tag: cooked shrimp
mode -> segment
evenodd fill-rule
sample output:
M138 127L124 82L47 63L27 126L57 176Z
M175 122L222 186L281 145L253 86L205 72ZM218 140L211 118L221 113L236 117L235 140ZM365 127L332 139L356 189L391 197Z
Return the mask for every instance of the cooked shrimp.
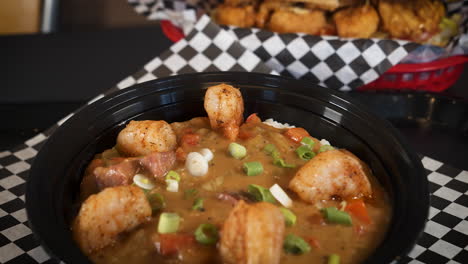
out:
M120 233L131 230L150 218L152 211L150 205L143 192L140 188L133 186L120 186L107 188L98 194L92 195L83 203L73 225L72 229L75 239L83 251L88 254L112 244Z
M224 84L220 84L208 88L205 95L204 102L204 106L209 118L211 127L213 129L220 129L225 137L233 141L235 140L239 132L239 127L243 120L244 105L242 96L239 90L229 85Z
M311 203L314 203L320 200L327 200L337 196L344 199L349 198L368 196L372 194L370 182L367 175L371 173L364 163L351 153L345 150L336 150L336 149L320 153L298 170L296 174L289 184L290 189L294 191L304 200Z
M284 218L279 209L275 206L269 203L264 202L252 204L248 204L240 200L235 207L230 213L223 225L219 249L224 263L252 264L261 263L265 263L272 264L279 263L283 241L284 229Z
M170 125L164 121L153 121L148 120L144 121L131 121L118 135L116 148L121 153L130 156L139 156L146 155L152 152L165 152L175 150L177 143L176 136Z

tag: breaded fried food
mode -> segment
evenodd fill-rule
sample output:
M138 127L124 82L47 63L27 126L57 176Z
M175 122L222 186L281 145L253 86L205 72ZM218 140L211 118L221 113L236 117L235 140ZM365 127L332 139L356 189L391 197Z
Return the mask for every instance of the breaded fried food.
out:
M333 19L335 23L338 35L341 37L358 38L369 38L377 31L379 24L380 19L378 14L374 7L368 3L360 6L353 7L349 7L338 11L333 15Z
M255 16L256 14L253 6L249 5L241 7L232 6L223 4L217 7L214 17L217 23L224 25L231 25L241 27L253 27L255 24Z
M254 5L259 1L257 0L224 0L224 4L230 6L236 6L236 7L248 5Z
M299 8L292 8L288 9L281 9L273 13L267 26L269 30L280 33L305 33L315 35L319 35L322 31L327 25L326 17L323 11L319 10L311 10Z
M256 19L257 23L257 27L263 28L280 33L306 33L314 35L318 35L322 33L327 26L327 20L324 11L307 9L290 5L286 3L282 3L277 1L270 1L261 5Z
M432 36L440 31L439 25L442 19L445 15L445 8L442 2L438 0L415 0L411 1L403 0L380 0L379 2L378 9L381 17L384 30L390 33L392 38L406 39L421 43L427 40Z
M362 0L284 0L287 2L304 3L306 7L310 8L326 10L327 11L334 11L338 9L339 8L350 6L358 3Z

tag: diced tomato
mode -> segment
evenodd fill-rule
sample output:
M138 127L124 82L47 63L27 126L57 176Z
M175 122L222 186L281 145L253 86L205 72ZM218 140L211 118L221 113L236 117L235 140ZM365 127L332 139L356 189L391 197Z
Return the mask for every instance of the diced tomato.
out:
M309 244L310 245L315 248L317 249L321 249L322 248L319 242L316 238L312 237L308 237L307 239L306 237L306 240Z
M349 201L348 202L345 211L349 212L350 214L361 222L368 225L372 223L372 221L369 215L365 204L363 200L364 199L353 199Z
M198 134L192 133L186 133L188 134L184 134L181 139L181 144L186 144L194 146L198 144L200 139L200 136Z
M176 159L180 161L185 161L186 159L187 153L180 147L179 146L176 150L175 155L176 153Z
M261 121L261 120L257 115L257 113L252 113L254 114L249 115L246 120L245 122L247 123L251 123L255 124L256 123L260 123Z
M180 234L174 233L176 234L157 234L152 237L154 243L157 249L159 254L166 256L170 255L177 254L179 250L190 246L194 244L195 240L194 236L190 234Z
M287 130L284 134L287 137L293 141L297 143L300 143L303 138L306 137L310 137L310 135L305 129L298 127L296 128L291 128Z

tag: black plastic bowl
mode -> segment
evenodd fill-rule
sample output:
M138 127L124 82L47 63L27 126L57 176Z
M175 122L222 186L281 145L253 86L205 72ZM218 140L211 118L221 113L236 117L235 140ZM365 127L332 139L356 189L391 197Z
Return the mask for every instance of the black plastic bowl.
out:
M347 96L335 91L319 87L309 82L290 79L277 76L249 73L202 73L176 76L143 83L108 96L82 109L62 125L47 141L37 156L31 169L26 189L26 206L31 227L42 244L51 255L68 263L90 262L81 252L73 240L69 226L76 209L73 205L78 193L79 185L85 167L95 154L113 146L118 133L130 119L147 119L172 121L183 121L193 117L206 115L203 106L204 88L223 82L230 84L241 89L245 103L245 115L256 112L263 119L269 118L303 127L317 138L326 138L335 146L348 149L367 162L389 194L393 209L392 220L384 240L367 260L368 263L388 263L408 253L423 230L428 213L429 205L428 181L419 158L404 142L398 132L387 122L366 111L363 106Z

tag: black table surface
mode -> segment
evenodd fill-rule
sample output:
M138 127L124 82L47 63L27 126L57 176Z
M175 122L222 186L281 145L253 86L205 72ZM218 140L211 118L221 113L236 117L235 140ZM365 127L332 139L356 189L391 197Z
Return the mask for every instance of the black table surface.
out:
M0 117L0 151L9 149L47 128L98 94L112 87L129 75L137 71L146 63L173 44L164 35L158 26L149 27L106 30L89 32L57 33L45 35L0 36ZM390 119L416 150L420 153L447 163L462 169L468 169L466 159L468 152L468 136L466 131L458 131L431 123L411 122ZM454 86L449 89L442 95L463 100L468 99L468 71L466 66L464 73ZM371 102L375 96L382 98L382 94L353 93L352 96L363 102L379 115L387 117L380 108Z

